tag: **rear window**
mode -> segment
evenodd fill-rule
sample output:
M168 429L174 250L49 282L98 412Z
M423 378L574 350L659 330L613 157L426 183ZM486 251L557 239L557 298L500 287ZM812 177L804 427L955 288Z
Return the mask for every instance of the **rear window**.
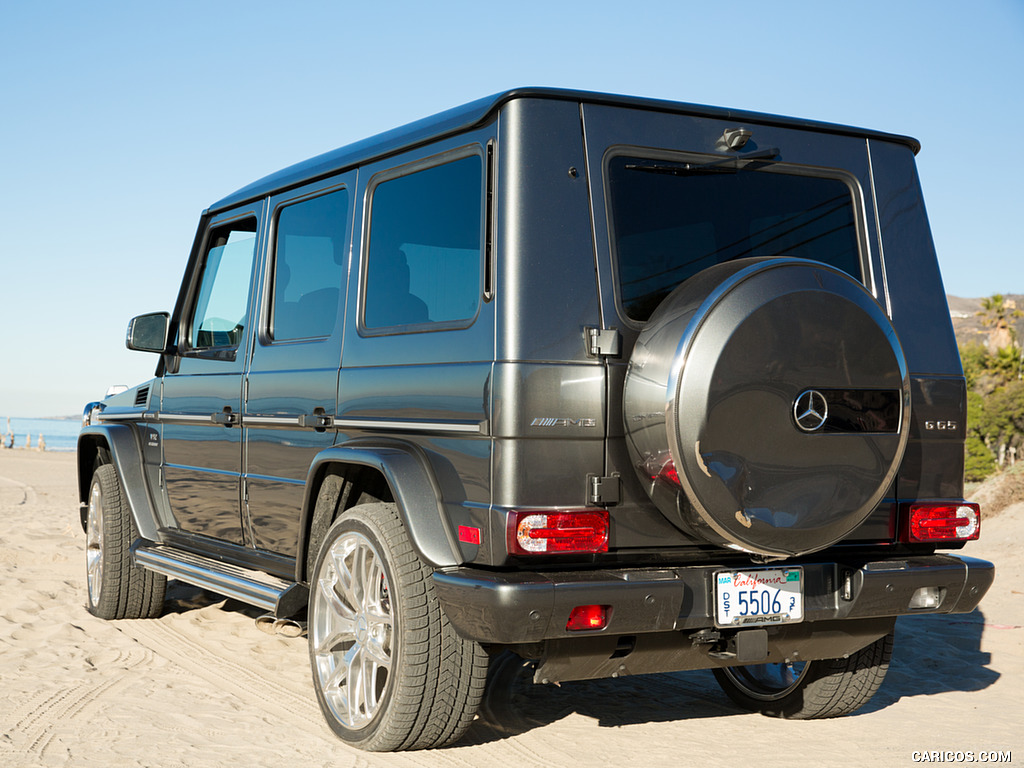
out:
M616 155L608 164L613 247L618 271L620 303L627 318L645 322L664 298L681 282L712 265L744 257L787 256L810 259L829 264L864 282L851 186L841 179L779 172L778 166L735 168Z

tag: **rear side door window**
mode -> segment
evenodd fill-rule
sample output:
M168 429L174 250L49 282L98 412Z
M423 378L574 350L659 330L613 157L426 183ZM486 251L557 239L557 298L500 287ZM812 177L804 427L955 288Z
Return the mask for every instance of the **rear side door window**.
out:
M437 330L469 326L478 313L482 292L482 251L483 214L481 198L483 167L482 158L477 153L400 175L385 174L372 185L370 196L369 241L365 263L362 329L372 334L405 330Z
M272 341L282 341L329 337L335 329L343 277L346 241L346 223L348 208L348 189L341 190L283 207L277 217L273 277L271 285L270 335Z

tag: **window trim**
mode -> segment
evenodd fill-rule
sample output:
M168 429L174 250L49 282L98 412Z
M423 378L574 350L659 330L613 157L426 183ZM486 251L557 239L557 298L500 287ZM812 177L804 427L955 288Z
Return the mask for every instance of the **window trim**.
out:
M630 318L623 307L620 283L620 275L610 179L610 163L618 157L635 157L639 159L660 160L679 163L702 163L719 161L732 158L715 154L628 145L616 145L606 150L602 162L602 179L608 235L608 245L611 261L615 308L619 318L627 327L637 330L644 328L648 322ZM840 181L848 187L854 216L854 228L862 274L858 281L877 299L877 288L870 256L863 189L857 177L848 171L838 168L803 165L781 161L775 161L752 172L775 173Z
M481 313L483 305L490 300L485 297L485 272L487 221L487 154L483 145L474 143L385 169L373 175L367 182L364 194L362 225L362 240L359 251L358 293L355 312L356 328L361 337L391 336L467 329L475 324ZM479 191L479 246L477 303L474 314L469 318L451 321L418 323L367 328L365 320L367 285L374 193L380 184L433 168L449 164L470 157L477 157L480 162L481 175Z

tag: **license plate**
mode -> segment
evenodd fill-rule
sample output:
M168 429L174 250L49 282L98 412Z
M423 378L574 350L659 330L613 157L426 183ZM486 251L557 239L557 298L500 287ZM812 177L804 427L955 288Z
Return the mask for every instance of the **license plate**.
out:
M803 577L802 568L786 568L782 569L759 569L740 571L720 571L715 574L716 623L717 627L742 627L775 625L801 622L803 618Z

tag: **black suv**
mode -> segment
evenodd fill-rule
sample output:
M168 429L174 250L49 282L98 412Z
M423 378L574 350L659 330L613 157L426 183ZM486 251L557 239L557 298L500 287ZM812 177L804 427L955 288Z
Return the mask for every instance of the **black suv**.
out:
M916 140L867 130L686 104L559 90L523 89L484 99L295 165L239 190L203 212L174 311L136 317L128 328L127 346L160 354L154 379L87 407L78 456L91 612L110 619L159 615L167 576L262 607L264 628L308 634L313 680L325 719L341 739L370 751L437 747L459 739L480 705L490 661L511 656L532 662L537 683L710 667L738 706L784 717L811 718L848 714L868 701L886 673L897 615L971 612L992 583L992 564L944 553L979 535L979 509L963 501L965 386L915 168Z

